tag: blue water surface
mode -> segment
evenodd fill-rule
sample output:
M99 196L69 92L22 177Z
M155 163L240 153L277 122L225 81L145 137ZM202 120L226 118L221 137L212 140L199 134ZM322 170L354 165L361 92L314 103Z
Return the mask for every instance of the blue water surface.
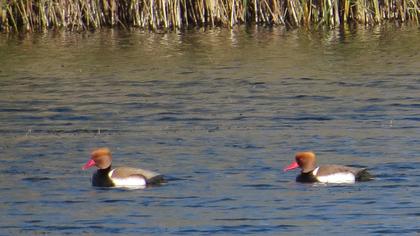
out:
M108 234L135 235L350 235L420 234L420 51L420 31L416 28L383 26L368 29L336 30L321 32L289 31L279 28L242 28L230 30L219 29L161 34L107 30L85 33L62 32L25 35L0 35L0 235L85 235ZM90 181L91 171L82 171L81 167L89 158L90 151L101 146L111 147L115 166L129 166L150 169L165 174L170 181L163 186L136 190L92 187ZM284 173L282 169L293 160L294 152L313 149L318 155L318 162L367 167L377 177L374 181L345 185L301 184L294 181L297 172Z

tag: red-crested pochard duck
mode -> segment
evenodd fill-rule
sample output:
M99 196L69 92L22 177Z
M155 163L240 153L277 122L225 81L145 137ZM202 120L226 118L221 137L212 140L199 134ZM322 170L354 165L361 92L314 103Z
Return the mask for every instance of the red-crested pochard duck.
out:
M95 150L91 154L91 159L82 167L83 171L91 167L95 166L99 169L92 175L92 185L99 187L127 187L140 188L145 187L148 185L157 185L166 182L161 174L151 171L142 169L127 167L120 167L113 169L111 169L112 158L110 150L107 148L100 148Z
M354 183L357 181L368 181L373 179L373 176L365 169L361 168L357 168L339 165L327 165L317 166L315 153L311 152L298 152L295 157L295 161L285 168L284 171L287 171L298 168L301 168L301 173L297 176L296 181L299 182L307 182L311 183L315 182L328 183Z

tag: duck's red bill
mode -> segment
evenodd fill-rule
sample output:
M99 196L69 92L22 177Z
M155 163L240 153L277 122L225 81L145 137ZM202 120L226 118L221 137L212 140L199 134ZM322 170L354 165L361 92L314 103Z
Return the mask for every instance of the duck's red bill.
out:
M297 162L294 162L285 168L284 169L285 172L290 170L298 168L299 166Z
M90 160L81 168L84 170L85 170L95 165L96 164L94 160L90 159L92 160Z

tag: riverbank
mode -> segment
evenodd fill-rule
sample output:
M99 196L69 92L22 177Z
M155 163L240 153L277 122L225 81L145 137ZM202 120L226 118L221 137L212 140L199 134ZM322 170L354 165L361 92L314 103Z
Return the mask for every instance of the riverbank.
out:
M0 0L0 31L35 31L51 29L61 29L78 31L85 30L91 30L106 27L118 27L128 28L133 27L153 30L164 29L162 30L181 29L195 27L232 27L239 24L283 25L289 27L317 27L321 26L336 27L348 24L355 24L372 25L390 21L420 23L420 0L414 0L309 0L186 0L50 0L40 1L34 0Z

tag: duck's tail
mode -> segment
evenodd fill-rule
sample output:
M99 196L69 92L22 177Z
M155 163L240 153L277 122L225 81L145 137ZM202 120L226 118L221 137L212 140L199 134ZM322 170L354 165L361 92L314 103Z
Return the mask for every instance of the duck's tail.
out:
M157 175L147 180L147 184L151 186L155 186L162 185L162 184L167 183L167 180L164 176L159 174L160 175Z
M356 181L369 181L374 179L374 176L373 175L369 173L367 169L363 169L359 171L356 176Z

